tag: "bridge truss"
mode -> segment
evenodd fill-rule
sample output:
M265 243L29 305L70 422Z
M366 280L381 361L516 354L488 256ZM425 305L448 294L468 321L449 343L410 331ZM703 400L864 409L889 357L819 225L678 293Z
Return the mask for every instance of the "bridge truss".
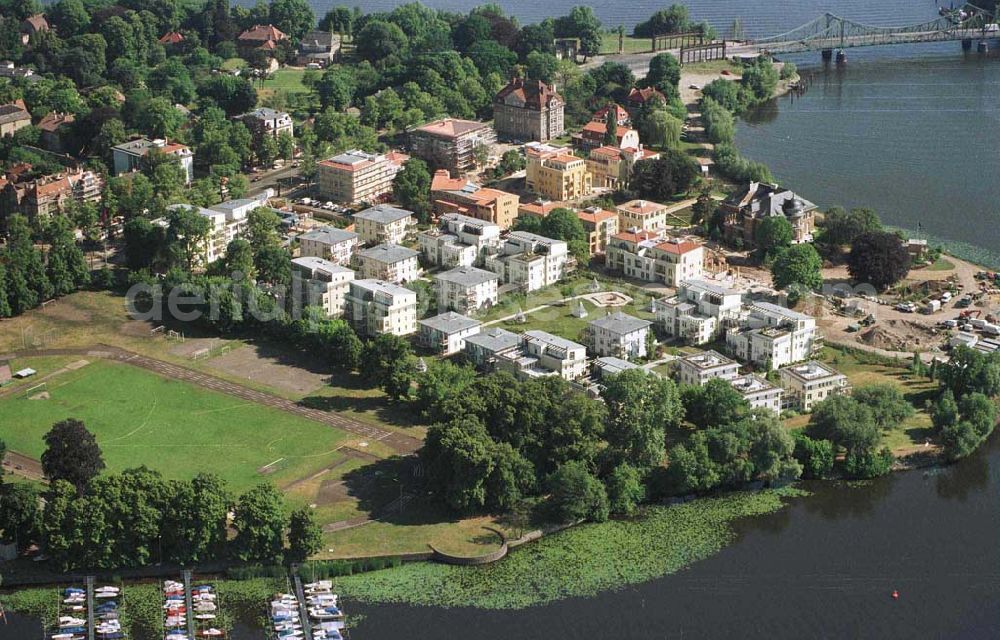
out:
M883 27L868 25L827 13L806 24L781 34L755 40L751 44L761 53L784 53L896 44L979 39L990 37L1000 37L993 13L971 5L966 5L960 9L949 10L934 20L912 25L893 27Z

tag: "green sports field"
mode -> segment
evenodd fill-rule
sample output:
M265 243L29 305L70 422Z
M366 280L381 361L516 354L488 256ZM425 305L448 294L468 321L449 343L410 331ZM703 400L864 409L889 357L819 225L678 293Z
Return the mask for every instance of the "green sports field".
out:
M44 449L42 438L54 422L72 417L82 420L98 438L109 472L144 465L159 471L167 478L186 479L201 471L212 471L228 481L235 492L267 479L279 486L310 476L339 462L345 457L335 450L349 438L347 433L261 405L158 376L124 364L96 361L76 370L59 373L46 381L47 399L28 399L21 390L0 400L0 437L10 449L38 458Z

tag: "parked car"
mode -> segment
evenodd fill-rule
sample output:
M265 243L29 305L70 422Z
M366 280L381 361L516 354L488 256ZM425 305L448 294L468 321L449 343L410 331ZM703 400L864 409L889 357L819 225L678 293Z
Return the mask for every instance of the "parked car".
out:
M958 322L953 319L948 319L940 322L940 326L947 328L958 328Z
M916 305L912 302L904 302L896 305L895 308L898 311L906 313L913 313L916 309Z

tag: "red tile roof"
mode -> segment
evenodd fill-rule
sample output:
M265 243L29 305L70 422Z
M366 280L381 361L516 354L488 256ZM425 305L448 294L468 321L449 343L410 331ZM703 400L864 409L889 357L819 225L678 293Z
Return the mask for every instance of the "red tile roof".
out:
M270 42L284 40L288 36L272 25L257 25L241 33L238 38L239 41L260 42Z
M653 97L657 97L666 102L665 96L659 91L653 87L646 87L641 89L633 87L629 93L628 100L631 102L639 104L643 104Z
M562 101L561 96L556 92L554 87L539 81L526 80L522 78L513 78L510 83L498 92L494 98L495 102L503 102L512 94L524 103L525 108L540 110L548 106L554 101Z
M690 241L673 242L669 241L656 245L657 249L671 254L682 255L703 247L698 243Z
M159 38L159 42L163 44L177 44L183 41L184 39L183 35L175 31L171 31Z
M414 131L447 138L454 138L469 132L481 129L487 126L486 124L478 121L463 120L452 118L447 118L432 122L417 128Z
M578 218L582 221L594 224L601 222L608 219L617 217L617 213L602 209L595 211L577 211L576 214Z

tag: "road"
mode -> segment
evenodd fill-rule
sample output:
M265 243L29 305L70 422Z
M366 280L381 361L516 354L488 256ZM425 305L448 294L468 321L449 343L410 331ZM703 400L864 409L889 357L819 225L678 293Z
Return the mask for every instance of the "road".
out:
M165 377L186 382L235 397L267 406L337 428L368 440L381 442L400 455L414 454L422 445L422 440L397 432L381 429L359 421L350 419L338 414L309 407L272 394L247 388L202 372L145 356L121 348L103 345L84 348L36 350L16 352L0 355L0 359L11 359L55 355L76 355L117 361L144 369Z

